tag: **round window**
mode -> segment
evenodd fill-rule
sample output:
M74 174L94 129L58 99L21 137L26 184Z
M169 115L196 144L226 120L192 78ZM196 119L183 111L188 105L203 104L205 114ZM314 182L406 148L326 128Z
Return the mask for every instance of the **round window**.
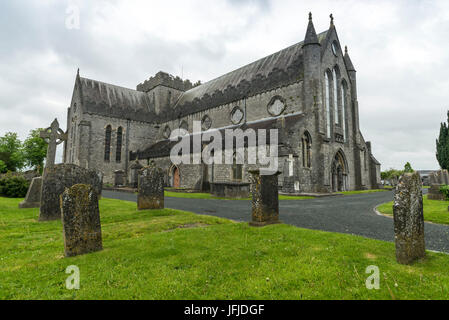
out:
M240 124L243 119L244 115L244 113L242 109L240 107L236 106L231 113L231 120L233 124Z
M210 129L212 125L212 121L210 117L207 115L205 115L202 120L201 125L202 123L202 130L205 131L209 130Z
M284 99L282 97L276 96L278 97L274 97L270 102L268 106L268 113L273 116L278 116L282 114L285 110L286 106Z

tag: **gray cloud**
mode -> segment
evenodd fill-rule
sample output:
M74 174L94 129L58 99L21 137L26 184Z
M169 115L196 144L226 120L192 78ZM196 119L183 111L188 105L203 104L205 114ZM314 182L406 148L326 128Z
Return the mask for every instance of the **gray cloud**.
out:
M0 118L0 136L7 131L17 131L23 139L32 128L47 126L55 116L65 128L66 109L70 102L76 70L79 66L83 76L133 88L142 81L161 70L195 80L206 81L302 40L305 33L308 12L313 11L316 31L322 31L329 27L329 13L333 12L341 43L349 46L351 57L358 72L358 80L361 128L366 140L372 141L374 154L385 168L402 166L409 160L415 168L438 168L435 158L435 144L440 122L446 120L447 90L449 83L449 45L445 41L449 34L449 3L445 1L316 1L309 5L293 0L276 1L272 0L215 0L214 5L206 6L199 0L173 2L155 1L116 1L5 0L0 3ZM74 4L80 8L80 30L70 30L65 27L67 6Z

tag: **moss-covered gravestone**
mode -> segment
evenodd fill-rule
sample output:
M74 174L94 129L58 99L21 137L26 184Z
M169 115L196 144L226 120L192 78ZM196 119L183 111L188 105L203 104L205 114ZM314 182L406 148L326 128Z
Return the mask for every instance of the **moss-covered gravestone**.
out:
M91 185L97 194L97 197L101 197L103 178L103 174L95 170L86 169L72 164L58 164L45 169L43 177L39 221L44 221L59 220L61 217L61 212L59 202L60 195L67 189L77 184L86 184Z
M396 248L396 253L397 261L402 264L409 264L418 259L425 257L426 252L425 249L424 226L423 208L422 185L421 179L419 173L407 173L400 177L396 190L393 209L394 215L394 224Z
M100 217L97 192L89 185L77 184L65 190L60 198L61 216L63 228L65 256L70 257L98 251L102 250L102 241Z
M253 170L255 171L250 171L251 177L252 213L252 220L250 223L251 226L262 227L271 224L281 223L279 219L279 209L278 176L281 172L278 172L272 175L262 175L260 170Z
M35 179L34 177L27 192L25 200L19 204L19 208L23 209L28 208L38 208L40 207L41 197L42 181L42 177L36 177Z
M164 172L159 168L153 165L151 165L144 168L139 171L138 180L138 210L157 209L164 209Z

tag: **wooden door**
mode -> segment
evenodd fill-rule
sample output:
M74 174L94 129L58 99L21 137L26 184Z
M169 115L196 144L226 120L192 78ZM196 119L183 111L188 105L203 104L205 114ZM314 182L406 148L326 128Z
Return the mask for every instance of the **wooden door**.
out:
M173 176L173 187L176 188L180 188L180 178L179 169L177 167L174 169Z

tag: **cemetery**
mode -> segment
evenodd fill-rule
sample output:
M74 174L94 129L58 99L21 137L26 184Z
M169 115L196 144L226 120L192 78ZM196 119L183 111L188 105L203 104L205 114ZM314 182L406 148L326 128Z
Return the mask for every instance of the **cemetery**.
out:
M446 123L440 121L447 80L443 40L447 37L449 5L442 0L405 4L391 0L355 5L352 1L308 3L293 1L216 1L211 9L196 1L158 4L139 1L132 5L120 0L92 4L88 2L40 2L32 0L26 5L6 0L0 12L6 50L0 50L0 227L0 300L153 300L161 305L160 300L229 301L229 312L244 310L233 301L264 300L449 300L449 110ZM189 303L183 315L217 315L217 308Z

